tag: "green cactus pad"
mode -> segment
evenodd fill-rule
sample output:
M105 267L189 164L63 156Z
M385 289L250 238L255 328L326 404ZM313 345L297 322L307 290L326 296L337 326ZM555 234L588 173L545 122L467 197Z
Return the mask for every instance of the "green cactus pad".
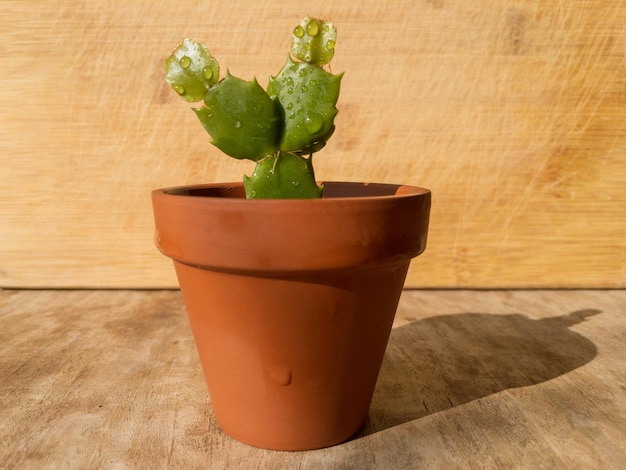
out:
M170 85L184 100L192 102L202 100L205 96L209 88L219 80L219 74L220 70L217 62L211 55L205 46L190 39L185 39L166 61L166 80Z
M331 61L334 55L337 30L330 21L305 17L293 31L291 53L285 65L275 77L271 77L266 91L254 80L246 81L228 74L223 80L219 78L220 67L205 46L190 39L185 39L166 61L166 80L181 98L187 101L204 101L204 106L193 109L205 129L210 135L214 145L227 155L239 159L248 159L256 162L254 173L243 178L247 198L320 198L324 188L316 184L312 164L312 154L323 148L335 129L334 121L338 111L336 107L343 73L335 76L321 67Z
M244 176L244 185L247 199L260 198L267 199L314 198L322 197L323 187L316 184L312 163L312 157L307 158L292 154L282 153L258 161L252 176Z
M205 128L212 137L212 143L229 156L239 159L247 159L255 161L277 153L282 127L282 117L278 106L255 80L245 81L229 74L222 81L211 87L205 98L205 107L194 110Z
M292 52L295 57L305 62L321 65L329 63L332 59L334 55L337 32L335 27L332 22L309 17L305 17L293 31L292 44Z
M285 124L284 131L280 143L280 150L285 152L312 153L321 149L334 130L334 119L337 113L336 105L340 89L340 83L343 74L334 75L313 64L297 62L288 57L285 65L276 77L270 77L268 88L268 94L279 101L283 111Z

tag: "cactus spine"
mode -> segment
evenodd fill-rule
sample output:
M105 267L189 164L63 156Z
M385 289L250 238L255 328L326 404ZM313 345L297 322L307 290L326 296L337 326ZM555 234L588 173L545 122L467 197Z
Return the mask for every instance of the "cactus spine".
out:
M322 149L333 132L342 74L334 75L322 68L333 58L336 39L336 29L330 21L305 17L293 31L291 51L296 60L290 56L278 74L270 79L266 91L255 80L246 81L228 74L219 81L219 66L205 46L186 38L166 61L166 80L182 99L192 102L203 101L205 106L193 109L206 130L211 136L213 144L226 154L237 159L247 159L257 162L252 176L243 176L247 198L310 198L321 197L324 188L316 184L312 162L312 154Z

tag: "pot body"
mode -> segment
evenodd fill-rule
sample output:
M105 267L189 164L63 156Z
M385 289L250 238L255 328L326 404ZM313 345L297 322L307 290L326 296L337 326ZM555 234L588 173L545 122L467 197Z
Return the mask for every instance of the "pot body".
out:
M165 189L153 192L157 247L173 260L218 424L229 436L256 447L283 450L300 450L318 448L343 442L359 430L366 418L410 260L425 249L431 195L428 190L404 186L350 183L326 183L324 200L245 200L241 184L224 184Z

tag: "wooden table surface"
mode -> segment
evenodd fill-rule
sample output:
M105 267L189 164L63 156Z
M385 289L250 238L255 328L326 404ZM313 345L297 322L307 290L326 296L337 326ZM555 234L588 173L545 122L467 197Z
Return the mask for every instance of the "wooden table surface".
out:
M248 447L229 438L216 426L179 291L0 291L0 468L209 468L213 469L298 468L622 468L626 453L626 290L572 290L568 291L404 291L366 426L350 441L330 448L305 452L275 452Z

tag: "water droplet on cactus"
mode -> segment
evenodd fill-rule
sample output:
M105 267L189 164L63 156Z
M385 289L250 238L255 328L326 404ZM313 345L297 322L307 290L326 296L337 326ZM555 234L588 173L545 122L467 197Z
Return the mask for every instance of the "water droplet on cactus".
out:
M304 77L305 76L307 72L304 68L299 71L299 73L300 77Z
M296 118L295 117L295 113L293 112L292 112L289 114L289 118L292 119Z
M213 69L209 66L205 66L203 69L203 76L206 80L210 80L212 79L214 74Z
M293 87L289 87L287 90L288 95L289 94L293 94Z
M304 85L302 86L302 90L304 93L308 92L308 86Z
M185 93L186 91L184 86L180 85L172 85L172 88L180 95L186 94Z
M293 33L297 38L301 38L303 37L305 32L303 27L300 25L299 25L294 29Z
M183 56L180 60L179 62L182 68L184 69L188 69L191 64L191 58L187 56Z
M318 35L319 33L319 26L318 22L314 19L311 19L311 20L306 27L306 32L309 36L314 37Z
M289 110L293 109L293 103L289 102L286 107Z
M328 40L326 44L326 46L329 51L333 51L335 48L336 42L333 40Z
M306 115L304 121L306 129L310 134L314 134L320 131L324 127L324 122L323 118L319 114L311 112Z

